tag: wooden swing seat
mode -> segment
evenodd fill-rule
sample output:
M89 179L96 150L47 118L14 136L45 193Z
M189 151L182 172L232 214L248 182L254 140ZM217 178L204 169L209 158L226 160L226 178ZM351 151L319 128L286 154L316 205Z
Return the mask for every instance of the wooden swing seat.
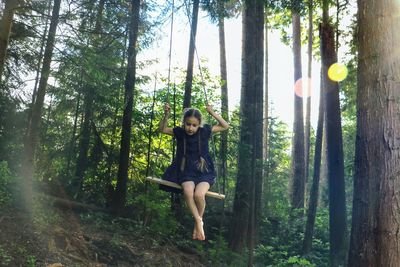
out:
M146 180L167 186L179 189L182 189L182 187L178 184L168 181L153 177L146 177ZM225 195L219 193L208 191L206 194L206 196L222 200L225 199Z

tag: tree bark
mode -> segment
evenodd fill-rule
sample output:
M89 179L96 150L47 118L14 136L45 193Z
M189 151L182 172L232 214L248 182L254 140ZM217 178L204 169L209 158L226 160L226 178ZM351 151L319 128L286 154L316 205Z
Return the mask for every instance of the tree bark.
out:
M199 0L194 0L193 3L192 19L191 24L190 39L188 57L188 61L186 75L184 98L183 108L187 108L191 106L191 95L193 76L194 59L194 55L196 47L195 45L198 20Z
M228 94L227 71L226 52L225 31L224 10L225 6L223 1L218 1L218 27L219 37L220 59L220 65L221 87L221 114L229 123L229 115ZM220 141L219 154L220 158L219 165L218 179L222 180L222 195L226 193L227 167L228 141L228 131L224 131L220 133L221 137ZM225 201L222 201L222 214L220 222L220 229L223 227L225 218Z
M81 93L79 92L77 97L76 104L74 119L73 127L72 132L71 139L68 151L67 163L67 167L65 173L68 178L70 174L70 169L71 165L72 157L75 157L76 137L77 127L79 112L80 107L80 103Z
M75 174L74 178L72 182L72 189L74 194L76 199L77 198L83 182L84 177L88 164L88 154L90 141L91 129L90 125L93 115L93 100L94 96L93 89L88 83L84 89L84 120L81 129L79 144L79 151L78 156L76 162L76 167Z
M264 94L263 117L263 173L262 175L263 179L263 183L261 187L261 197L260 210L259 214L262 216L264 210L266 205L266 195L268 191L268 173L266 163L268 159L268 153L269 149L268 145L269 141L269 113L268 82L268 61L269 57L268 50L268 14L267 7L265 7L264 16ZM257 233L256 236L259 237L259 234L261 222L260 217L255 226L256 227L255 232ZM256 243L260 242L256 239Z
M308 58L307 77L308 77L306 90L307 90L304 94L306 98L306 107L305 130L305 184L306 186L309 176L309 172L310 150L310 135L311 125L310 121L311 113L311 98L312 82L311 84L312 78L312 57L313 35L313 0L309 0L308 5ZM304 187L307 188L307 186Z
M131 126L133 104L134 90L136 79L136 56L137 50L136 50L138 34L138 30L140 17L140 0L131 0L131 8L129 32L128 55L128 62L125 83L125 89L124 106L122 128L122 132L120 148L120 155L116 189L113 200L113 209L117 214L121 212L125 206L127 189L128 171L130 148Z
M397 51L400 40L399 21L400 7L398 1L392 0L370 1L358 1L358 61L357 126L354 186L353 217L348 266L356 267L367 266L399 266L400 259L399 232L400 204L399 196L400 180L399 164L400 152L400 102L400 55Z
M319 112L318 117L316 138L314 160L314 170L312 184L311 186L307 212L307 218L304 237L302 251L303 255L309 253L312 247L312 243L316 214L318 204L319 192L319 187L321 164L322 147L323 139L323 135L325 112L325 88L324 81L322 78L322 73L327 73L327 68L322 65L321 72L321 86L320 91Z
M268 17L267 10L265 10L265 16L264 14L265 21L264 30L265 28L264 37L264 45L265 43L264 50L265 48L264 56L265 54L264 63L264 68L265 66L264 73L264 113L263 130L264 134L263 143L263 158L265 162L268 158L268 125L269 108L268 87L268 66L269 68L268 61L269 57L268 50Z
M227 76L226 50L225 39L225 29L224 18L222 12L224 9L224 3L220 1L218 2L219 8L218 26L219 34L220 62L221 88L221 113L222 117L229 121L228 91ZM226 131L221 132L220 153L220 166L219 177L223 182L223 194L225 194L226 181L227 173L227 156L228 136L228 132Z
M91 133L91 125L93 118L93 108L96 91L93 85L88 83L89 82L85 82L84 95L84 120L81 131L81 136L79 144L79 152L76 164L76 167L74 179L72 183L72 189L75 194L75 198L79 197L83 182L86 171L88 167L88 154L90 145ZM101 32L102 22L105 0L99 0L99 3L97 7L97 13L95 22L94 31L97 34ZM88 40L88 46L92 43L94 47L99 47L97 36L94 36Z
M20 0L5 0L5 6L3 11L3 15L0 21L0 81L1 81L5 63L6 59L6 54L9 41L10 32L11 32L13 18L14 14L20 3Z
M262 121L263 107L263 43L264 13L264 5L261 1L255 0L249 0L245 2L242 20L243 26L242 65L242 81L240 110L241 116L240 139L237 180L232 219L229 245L231 249L242 254L247 244L249 255L249 265L252 265L252 255L254 244L254 225L259 215L255 214L261 198L260 194L262 186L256 190L256 186L259 186L262 182L262 141L263 125Z
M304 147L304 129L303 106L302 90L295 90L294 99L294 119L293 134L292 157L292 174L291 197L291 205L293 209L304 209L305 172ZM292 15L293 39L294 76L294 81L296 89L302 88L302 84L301 42L300 15L297 9L300 2L299 0L293 0Z
M35 102L36 95L37 89L39 83L40 73L42 62L43 55L46 42L47 33L49 24L49 22L47 18L51 16L51 9L52 0L49 0L48 7L47 16L46 18L43 14L43 18L45 19L45 28L44 28L41 40L39 55L39 57L37 65L35 81L34 87L32 95L32 100L30 108L28 115L28 123L31 119L32 108Z
M24 156L21 172L22 176L24 179L23 186L25 201L25 207L29 210L31 205L33 176L34 174L34 158L39 136L40 127L42 112L49 74L50 74L50 65L52 60L56 31L59 20L59 15L61 0L55 0L54 2L48 36L45 48L40 80L35 103L32 110L31 120L28 126L27 134L24 145L24 151L23 158Z
M339 88L338 83L329 79L326 71L323 76L326 92L326 126L327 148L328 185L329 197L329 222L330 244L330 260L331 266L344 266L346 259L346 211L345 192L343 148L341 119L339 93ZM332 64L337 62L335 46L334 32L332 27L329 23L329 15L328 11L329 5L327 0L323 1L323 22L320 26L321 44L321 59L323 67L327 70Z

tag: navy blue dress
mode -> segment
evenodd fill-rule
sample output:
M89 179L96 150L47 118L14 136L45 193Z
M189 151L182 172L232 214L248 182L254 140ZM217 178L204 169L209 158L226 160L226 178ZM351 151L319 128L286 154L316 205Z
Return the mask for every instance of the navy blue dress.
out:
M199 127L199 130L193 135L188 135L182 127L176 127L172 129L177 142L177 149L175 158L171 165L167 168L162 177L162 179L176 183L181 184L186 181L193 181L196 185L201 182L208 182L212 186L215 182L216 174L213 162L209 153L209 148L208 141L211 135L211 126L206 123L203 127ZM206 163L206 168L202 171L197 167L201 156L203 157ZM182 192L180 191L173 188L161 185L160 188L166 191ZM183 166L182 165L183 158L185 158ZM186 147L186 153L184 152Z

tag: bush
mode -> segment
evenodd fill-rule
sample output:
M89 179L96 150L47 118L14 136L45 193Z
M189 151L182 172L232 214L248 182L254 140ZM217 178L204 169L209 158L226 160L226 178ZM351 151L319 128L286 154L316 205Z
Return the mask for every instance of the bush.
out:
M4 205L10 203L12 198L11 199L10 187L12 179L11 173L8 167L8 165L6 161L1 161L0 164L0 205Z

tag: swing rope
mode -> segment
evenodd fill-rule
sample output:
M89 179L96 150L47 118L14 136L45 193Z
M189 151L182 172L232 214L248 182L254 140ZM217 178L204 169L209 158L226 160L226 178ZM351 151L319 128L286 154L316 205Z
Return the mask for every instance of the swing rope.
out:
M173 33L174 21L174 0L172 0L172 6L171 19L170 36L169 45L169 49L168 60L169 60L168 65L168 69L167 86L167 93L166 98L167 102L169 101L170 85L171 68L172 50Z
M150 166L150 158L152 139L152 129L154 118L154 112L156 96L157 84L157 72L155 76L153 95L153 100L151 108L151 114L149 130L148 138L147 157L146 176L146 178L149 174Z
M194 50L198 64L201 81L201 83L206 101L204 102L208 103L208 100L207 91L205 87L204 78L201 66L200 61L198 54L197 48L194 35L193 34L192 27L192 23L189 13L190 15L190 10L186 1L184 1L186 9L186 15L187 13L188 20L190 27L190 32L191 36L189 37L193 40L194 46Z
M198 65L199 72L201 80L201 83L205 99L206 104L209 104L207 92L205 85L203 73L200 60L199 57L197 48L193 33L192 28L190 30L192 40L194 41L194 50L196 57ZM216 143L214 137L214 135L211 135L212 151L213 157L217 168L215 168L216 173L216 177L219 177L219 164L218 159L216 155ZM192 23L190 15L190 10L188 5L186 1L184 1L186 9L186 12L189 24L191 28L192 27ZM217 179L216 185L217 187L218 192L221 192L219 184ZM208 113L208 117L210 118L211 117Z
M171 26L170 30L169 55L168 71L167 86L166 103L169 103L170 87L171 66L172 50L173 31L174 13L174 0L172 0ZM146 180L154 182L176 188L181 189L180 185L167 181L149 176L150 162L151 136L152 127L150 126L149 140L148 147L147 161L146 176ZM208 105L208 98L207 91L205 87L204 78L195 42L194 43L194 48L198 64L202 87L206 102ZM213 134L211 139L213 146L212 150L214 159L216 163L217 168L215 168L217 178L218 176L218 164L216 154L216 147ZM225 195L209 191L205 194L208 196L224 200ZM154 109L156 86L156 81L155 83L152 108L151 125L153 121L154 115ZM175 113L175 96L175 82L174 84L174 127L176 122ZM157 164L159 153L157 153L155 164L157 167ZM159 138L159 149L160 150L162 138ZM220 192L219 183L216 181L218 192ZM194 41L193 33L191 29L191 37ZM189 13L188 15L189 22L191 26L191 23ZM188 11L188 8L186 1L185 2L186 7ZM157 75L154 79L157 80Z
M170 86L171 69L172 53L173 32L174 20L174 11L175 7L174 4L174 0L172 0L171 22L170 33L169 47L168 62L168 67L167 88L166 100L167 104L169 102ZM152 131L152 127L154 116L154 109L156 98L157 73L156 72L155 79L155 83L154 87L153 100L151 114L151 123L149 131L148 143L147 160L146 173L146 177L150 176L149 175L150 167L150 155L152 139L151 140ZM158 146L158 150L160 150L162 139L161 137L159 140ZM158 159L159 155L157 152L155 162L155 166L157 166Z

